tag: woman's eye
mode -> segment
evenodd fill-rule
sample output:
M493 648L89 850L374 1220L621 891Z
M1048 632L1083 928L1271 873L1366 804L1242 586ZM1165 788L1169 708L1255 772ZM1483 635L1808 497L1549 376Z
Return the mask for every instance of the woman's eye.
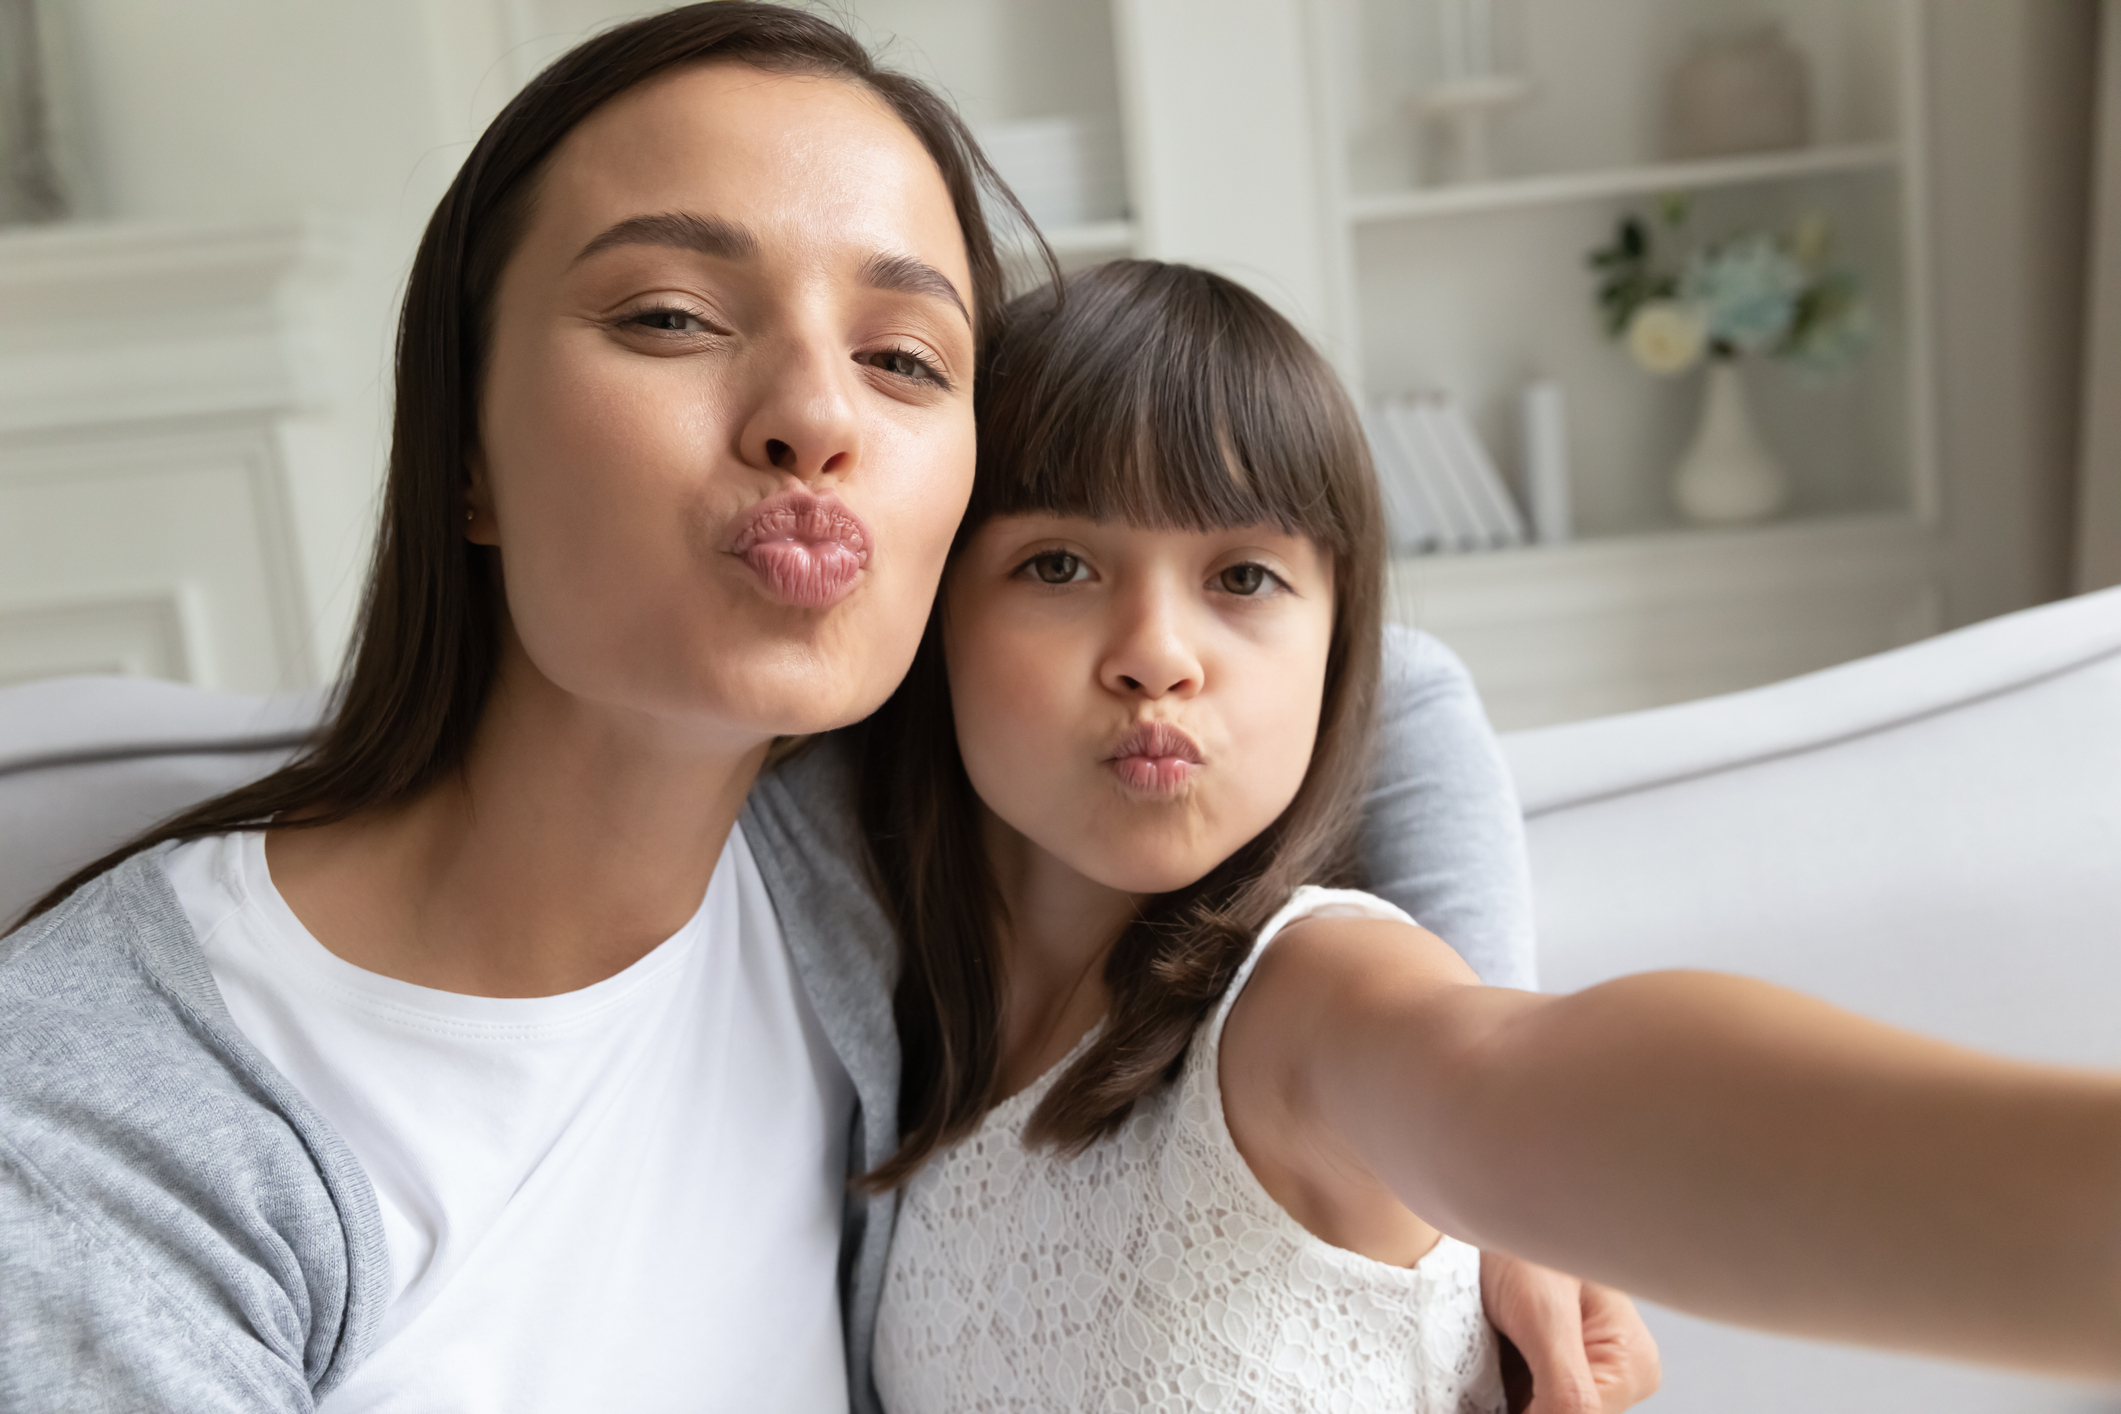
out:
M1082 577L1083 564L1079 557L1067 552L1056 551L1035 556L1029 563L1040 582L1051 585L1059 585L1073 582Z
M703 320L689 311L672 307L645 310L631 316L625 321L630 326L662 332L696 334L709 332Z
M1240 596L1254 596L1271 581L1272 575L1260 564L1247 562L1224 569L1218 575L1218 583L1225 592Z
M895 348L873 352L864 356L864 360L871 366L897 377L913 381L943 382L941 375L930 363L908 350Z

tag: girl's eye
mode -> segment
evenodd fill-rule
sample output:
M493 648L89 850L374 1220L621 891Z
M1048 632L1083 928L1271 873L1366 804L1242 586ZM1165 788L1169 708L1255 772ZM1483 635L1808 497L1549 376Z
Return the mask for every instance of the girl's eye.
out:
M1217 577L1218 584L1226 592L1240 596L1252 596L1258 594L1273 578L1269 571L1257 563L1246 562L1223 569Z
M1078 556L1062 551L1042 553L1029 561L1029 566L1042 583L1053 585L1067 584L1083 577L1083 563Z
M941 384L945 381L939 371L930 363L908 349L891 348L862 355L862 361L893 376L909 380Z
M674 307L659 307L638 312L624 320L629 326L657 331L687 334L702 334L710 332L704 321L690 311Z

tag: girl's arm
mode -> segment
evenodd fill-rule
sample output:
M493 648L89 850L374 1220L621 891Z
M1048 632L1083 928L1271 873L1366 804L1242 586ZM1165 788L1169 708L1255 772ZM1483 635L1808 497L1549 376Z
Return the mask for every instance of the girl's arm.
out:
M1510 1250L1710 1317L1798 1333L2080 1374L2121 1376L2121 1079L1992 1058L1883 1026L1765 983L1703 973L1641 974L1558 998L1482 987L1442 942L1401 924L1337 919L1300 924L1270 949L1232 1016L1222 1066L1240 1144L1265 1145L1327 1186L1373 1176L1417 1214L1471 1243Z

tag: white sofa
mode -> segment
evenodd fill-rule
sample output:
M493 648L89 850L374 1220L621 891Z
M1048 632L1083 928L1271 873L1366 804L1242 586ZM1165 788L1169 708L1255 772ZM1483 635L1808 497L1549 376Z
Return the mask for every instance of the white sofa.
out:
M2027 611L1873 658L1748 693L1505 737L1528 817L1547 986L1563 990L1645 967L1706 966L1763 976L1927 1032L2018 1055L2121 1067L2121 710L2121 589ZM259 701L130 680L77 679L0 690L0 918L8 918L65 872L178 806L251 777L286 755L319 707L316 697ZM1652 1310L1668 1373L1657 1409L1719 1414L1912 1410L1933 1414L2041 1414L2121 1408L2112 1392L1744 1333Z
M2121 1067L2121 590L2109 590L1995 620L1902 649L1747 693L1508 736L1504 743L1525 804L1538 908L1543 986L1566 991L1621 973L1668 966L1708 967L1757 975L1927 1033L2030 1058ZM1883 1410L1949 1414L2032 1414L2121 1409L2121 1394L1766 1337L1652 1310L1668 1373L1658 1410L1704 1414L1836 1414Z

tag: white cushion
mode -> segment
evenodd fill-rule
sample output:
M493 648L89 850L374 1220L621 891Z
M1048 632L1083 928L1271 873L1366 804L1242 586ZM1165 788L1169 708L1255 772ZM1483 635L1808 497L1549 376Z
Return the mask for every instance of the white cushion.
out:
M41 894L79 867L190 805L254 779L282 763L306 737L323 707L322 693L263 698L211 693L158 680L78 676L0 689L0 932Z

